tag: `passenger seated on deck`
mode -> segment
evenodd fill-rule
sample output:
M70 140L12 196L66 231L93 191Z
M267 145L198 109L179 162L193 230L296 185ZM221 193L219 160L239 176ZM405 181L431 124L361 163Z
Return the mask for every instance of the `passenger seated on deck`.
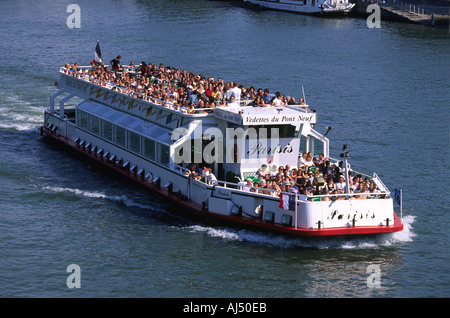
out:
M289 174L289 176L292 172L290 164L286 164L285 167L285 172L286 170Z
M337 190L334 190L329 193L334 195L330 197L330 200L333 201L340 200L344 200L345 198L344 196L340 196L337 194L339 194Z
M239 107L239 105L236 101L234 96L232 96L231 95L230 100L227 104L228 107Z
M205 174L205 182L209 185L215 185L213 184L217 183L217 179L213 173L211 168L206 168L208 169L206 173Z
M306 157L304 164L304 165L308 167L312 167L315 166L313 160L312 161L312 156L311 152L309 152Z
M242 185L242 190L248 192L250 192L252 188L253 184L252 185L252 180L253 179L249 178L245 181L247 181L247 184L243 186Z
M288 182L283 182L280 187L282 193L283 192L287 192L289 191L290 183Z
M339 178L339 180L335 185L335 189L340 193L344 193L346 190L346 184L344 176L341 175Z
M252 103L252 106L257 107L264 107L268 106L265 102L263 98L261 97L263 96L258 95Z
M205 108L207 108L203 111L209 113L213 112L215 107L215 103L213 102L209 102L209 104L205 104Z
M269 89L265 88L267 89L264 89L264 93L263 93L262 97L265 103L266 104L270 104L272 99L275 95L269 93Z
M298 171L296 168L293 168L291 171L290 175L292 182L293 180L295 184L296 182Z
M328 192L330 193L336 189L334 183L333 179L332 178L328 178L327 182L324 187L324 192Z
M289 96L285 99L287 99L287 104L290 105L296 105L296 102L295 97L289 97Z
M264 178L265 176L268 172L268 170L267 165L263 164L257 172L257 176L261 178Z
M191 178L195 179L196 180L200 180L201 177L194 171L192 172L191 173Z
M321 193L326 196L321 197L321 201L330 201L330 197L326 195L330 194L329 193L328 191Z
M278 196L281 191L281 189L278 184L277 184L275 180L273 180L272 182L271 180L271 184L270 187L267 187L272 190L275 190L270 192L272 196Z
M334 174L334 169L331 165L330 160L326 160L324 163L324 165L322 171L325 176L326 174L328 178Z
M279 107L284 105L281 94L278 92L275 93L275 97L276 98L272 99L271 104L272 106Z
M272 194L269 192L271 191L263 190L268 188L266 181L264 180L266 179L261 179L260 181L259 188L261 189L260 192L260 193L268 195Z
M211 97L212 101L214 101L216 105L219 105L222 98L222 93L220 91L218 86L216 85L214 85L212 93L211 92Z
M352 178L352 183L350 184L350 188L353 192L357 190L359 187L359 177L356 176Z
M369 194L368 187L364 182L359 190L355 191L355 199L368 199L370 197Z
M293 181L289 182L289 192L295 193L299 193L299 189L297 185L293 182L291 182Z
M228 107L225 97L224 99L223 97L218 106L219 107Z
M312 202L313 200L312 194L313 196L313 194L310 189L306 188L305 188L301 194L300 196L299 194L299 199L304 200L302 201Z
M374 182L370 182L369 186L368 191L371 195L370 198L378 198L380 193L381 193Z
M303 166L305 163L307 157L307 153L305 152L303 152L300 156L299 154L298 162L298 166Z
M254 183L253 181L253 188L250 189L251 192L259 193L259 188L258 190L259 186L259 184L256 180Z
M363 182L361 182L367 186L367 190L368 189L370 184L370 180L369 177L365 177Z

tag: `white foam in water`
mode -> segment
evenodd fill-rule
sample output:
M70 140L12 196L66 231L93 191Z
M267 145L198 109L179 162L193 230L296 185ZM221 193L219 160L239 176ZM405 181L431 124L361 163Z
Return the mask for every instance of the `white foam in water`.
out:
M391 246L399 243L412 241L415 235L411 230L411 224L414 222L415 216L406 216L403 218L404 226L404 230L400 232L383 234L371 237L355 237L350 239L336 238L328 238L324 239L320 238L295 238L274 234L270 234L245 230L236 230L229 228L216 228L205 226L196 225L187 227L188 231L203 233L211 237L218 237L227 240L266 244L284 248L294 248L298 247L324 249L332 248L351 249L373 249L385 246Z
M413 241L413 239L416 235L412 230L412 224L413 224L415 220L415 216L409 215L403 217L402 221L404 225L404 230L400 232L397 232L392 234L392 238L394 241L403 242L408 242Z
M220 238L232 241L266 244L284 248L297 248L295 247L325 249L331 248L352 249L373 249L385 246L391 246L400 243L412 241L415 235L412 231L412 225L415 219L415 216L403 216L404 230L400 232L383 234L371 237L357 237L349 239L335 238L318 239L316 238L296 238L275 234L271 234L248 230L237 230L232 228L214 227L199 225L188 226L184 228L193 233L203 233L211 237ZM101 192L89 191L77 189L60 187L44 187L45 190L49 190L55 192L66 192L81 196L92 198L98 198L118 202L127 206L153 210L154 208L148 205L141 204L134 201L125 195L115 196L111 195L107 195Z
M3 129L11 129L26 132L33 132L38 131L38 128L39 124L34 124L30 123L26 124L22 123L0 123L0 128Z
M95 198L102 198L104 199L108 197L104 194L99 192L94 192L86 191L78 189L65 188L59 187L45 187L42 189L46 190L50 190L54 192L68 192L73 193L77 195L81 195L83 196Z
M125 195L116 196L112 196L99 192L88 191L77 189L58 187L45 187L42 189L49 190L55 192L66 192L73 193L76 195L92 198L99 198L113 201L118 202L130 207L136 207L144 209L149 209L153 210L153 207L146 205L141 204L136 202L129 198Z
M34 131L42 124L44 115L43 114L44 107L27 101L21 96L13 94L6 94L1 97L0 106L0 128L5 129L12 129L20 131L27 131L29 132Z

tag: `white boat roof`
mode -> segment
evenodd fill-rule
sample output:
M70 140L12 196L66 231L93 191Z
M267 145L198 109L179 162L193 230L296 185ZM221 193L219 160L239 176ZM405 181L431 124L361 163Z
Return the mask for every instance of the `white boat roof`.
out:
M78 104L77 109L81 110L117 125L139 134L170 146L173 142L171 138L172 130L165 128L129 114L116 110L104 105L88 99Z

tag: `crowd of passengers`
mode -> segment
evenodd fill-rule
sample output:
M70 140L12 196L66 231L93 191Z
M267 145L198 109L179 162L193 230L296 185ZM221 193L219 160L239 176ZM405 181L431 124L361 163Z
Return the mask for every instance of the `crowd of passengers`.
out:
M345 178L345 173L342 161L337 164L331 164L329 159L321 153L318 158L313 157L311 153L303 153L298 162L298 168L292 168L288 165L279 167L277 172L273 173L264 165L257 171L257 178L249 178L245 180L246 184L242 186L242 190L275 196L279 196L280 192L294 193L299 194L300 200L313 201L313 196L319 195L322 201L330 201L352 199L361 199L386 198L386 195L381 192L373 181L368 177L364 177L359 174L349 172L349 176L350 180L349 185L350 190L348 195L343 195L348 193ZM190 177L203 181L209 184L215 184L217 181L210 168L202 168L194 164L189 167L191 172L187 172Z
M318 158L311 156L313 154L304 152L300 157L298 163L298 168L292 168L288 165L279 167L277 172L272 174L264 165L258 172L259 182L246 179L246 186L248 190L277 196L281 192L291 192L299 194L300 200L313 201L312 196L319 195L322 201L336 200L355 199L385 198L384 196L373 181L368 177L363 177L362 175L349 172L349 191L347 191L347 185L345 179L345 171L342 161L337 164L331 164L330 160L320 153ZM276 192L266 191L263 189L270 189ZM350 193L350 195L342 195L346 193Z
M121 65L121 55L110 61L111 66L107 66L102 63L91 62L92 67L88 69L81 69L77 63L64 65L64 72L93 83L104 86L136 98L140 98L173 109L187 113L210 112L216 107L239 107L241 101L247 101L249 106L262 107L272 106L277 107L289 105L304 105L303 97L296 101L295 97L285 96L277 92L273 94L267 89L256 89L251 86L245 87L234 82L226 82L219 78L207 77L171 67L143 62L137 66L133 61L128 65Z

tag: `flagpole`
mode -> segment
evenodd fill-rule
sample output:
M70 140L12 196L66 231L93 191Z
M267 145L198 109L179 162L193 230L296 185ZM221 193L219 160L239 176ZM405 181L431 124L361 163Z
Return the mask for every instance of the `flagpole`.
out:
M297 193L293 194L295 195L295 229L297 229Z
M401 220L402 218L402 189L400 189L400 208Z

